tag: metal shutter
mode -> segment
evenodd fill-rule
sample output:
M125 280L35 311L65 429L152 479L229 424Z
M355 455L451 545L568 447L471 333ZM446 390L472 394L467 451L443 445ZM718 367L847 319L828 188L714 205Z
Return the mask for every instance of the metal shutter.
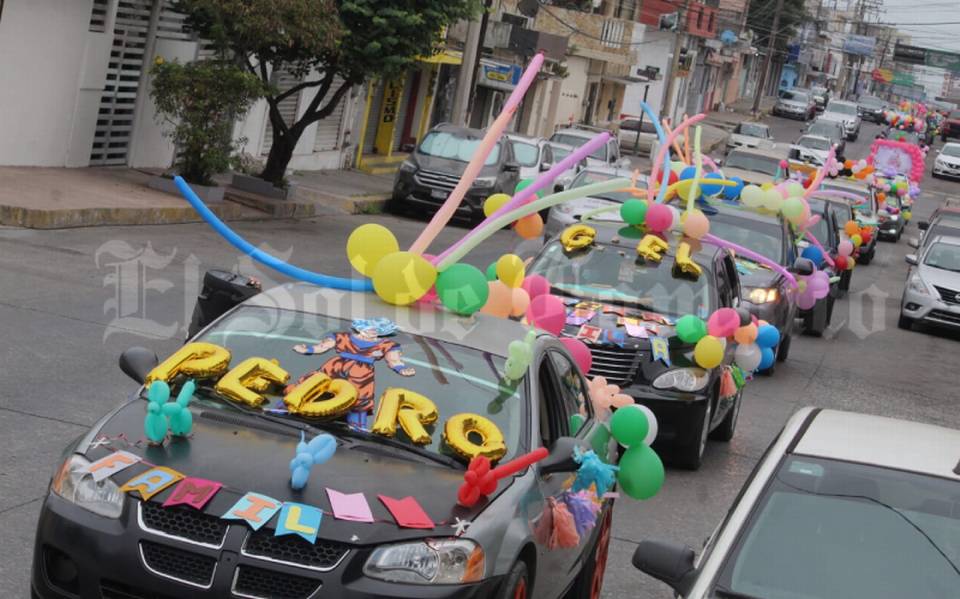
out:
M338 149L340 138L341 123L344 113L344 108L348 100L349 93L344 95L340 100L333 112L325 118L317 122L317 128L314 148L314 152L320 152ZM343 79L339 76L335 76L332 84L327 94L328 100L343 83ZM313 97L311 96L308 91L308 96Z
M289 128L296 120L300 96L302 92L291 95L279 103L278 109L284 121ZM301 81L282 69L272 74L271 82L281 93L292 88ZM265 131L261 147L261 155L268 155L273 141L273 128L268 112L265 125Z

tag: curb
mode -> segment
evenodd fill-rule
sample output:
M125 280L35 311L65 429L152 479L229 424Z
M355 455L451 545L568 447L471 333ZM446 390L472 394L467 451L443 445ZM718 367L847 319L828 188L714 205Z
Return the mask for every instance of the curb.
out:
M5 205L0 205L0 225L12 226L36 229L57 229L104 226L150 225L195 223L203 221L191 207L139 208L96 208L44 210ZM235 204L225 204L210 207L219 218L226 220L260 220L262 216L252 215Z

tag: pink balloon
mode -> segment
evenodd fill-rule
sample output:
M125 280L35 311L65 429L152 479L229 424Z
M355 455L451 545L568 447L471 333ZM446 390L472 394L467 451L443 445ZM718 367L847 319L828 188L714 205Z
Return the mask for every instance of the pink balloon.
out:
M548 294L543 294L532 299L527 310L527 318L529 323L554 335L559 335L565 325L566 317L565 307L561 299L556 296Z
M548 280L541 275L535 274L531 274L525 278L522 284L522 288L527 291L528 295L532 299L541 295L548 294L550 291L550 284Z
M797 297L797 306L803 310L807 310L813 308L816 303L816 299L812 296L805 293L801 294Z
M736 330L740 325L740 317L736 310L732 308L721 308L712 313L707 322L708 333L713 336L719 338L725 338L734 334Z
M579 339L563 337L559 341L564 345L584 374L588 373L592 365L592 355L587 345Z
M850 256L854 249L853 243L848 240L841 240L838 246L838 251L839 255L844 256Z
M673 214L669 207L663 204L652 204L648 209L645 219L645 223L647 227L651 232L658 233L669 229L673 221Z

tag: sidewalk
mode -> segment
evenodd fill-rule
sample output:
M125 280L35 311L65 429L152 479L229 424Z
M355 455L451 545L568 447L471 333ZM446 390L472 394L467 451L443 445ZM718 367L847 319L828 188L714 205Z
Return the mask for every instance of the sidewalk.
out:
M710 112L706 118L706 122L730 131L739 123L746 121L754 120L752 113L753 98L743 98L732 104L724 111ZM777 97L771 96L761 98L759 113L756 120L762 120L764 116L768 115L772 109Z

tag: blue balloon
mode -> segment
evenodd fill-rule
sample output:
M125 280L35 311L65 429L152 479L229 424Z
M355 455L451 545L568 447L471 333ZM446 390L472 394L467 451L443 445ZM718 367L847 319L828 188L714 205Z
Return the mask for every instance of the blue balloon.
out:
M775 326L768 324L759 327L756 340L756 344L762 348L773 348L777 346L780 341L780 334L778 330Z
M761 371L766 370L773 366L775 361L775 355L773 349L764 346L761 350L761 360L757 370Z
M746 183L739 177L734 176L727 179L727 180L736 182L736 186L726 186L722 188L722 194L725 199L730 200L736 200L740 194Z
M696 172L696 167L692 166L687 166L680 172L678 176L679 180L683 180L694 179Z
M700 188L704 196L713 196L719 194L724 190L724 186L717 184L711 184L703 183ZM723 176L719 173L713 172L705 175L704 178L709 179L723 180Z
M823 253L819 248L813 245L811 245L802 250L801 257L811 260L817 267L821 266L824 258Z
M191 205L208 224L231 244L239 250L265 265L289 277L324 287L350 291L373 291L372 281L368 279L352 279L327 275L306 270L290 264L257 248L238 235L214 214L193 191L183 178L177 175L174 181L180 192Z

